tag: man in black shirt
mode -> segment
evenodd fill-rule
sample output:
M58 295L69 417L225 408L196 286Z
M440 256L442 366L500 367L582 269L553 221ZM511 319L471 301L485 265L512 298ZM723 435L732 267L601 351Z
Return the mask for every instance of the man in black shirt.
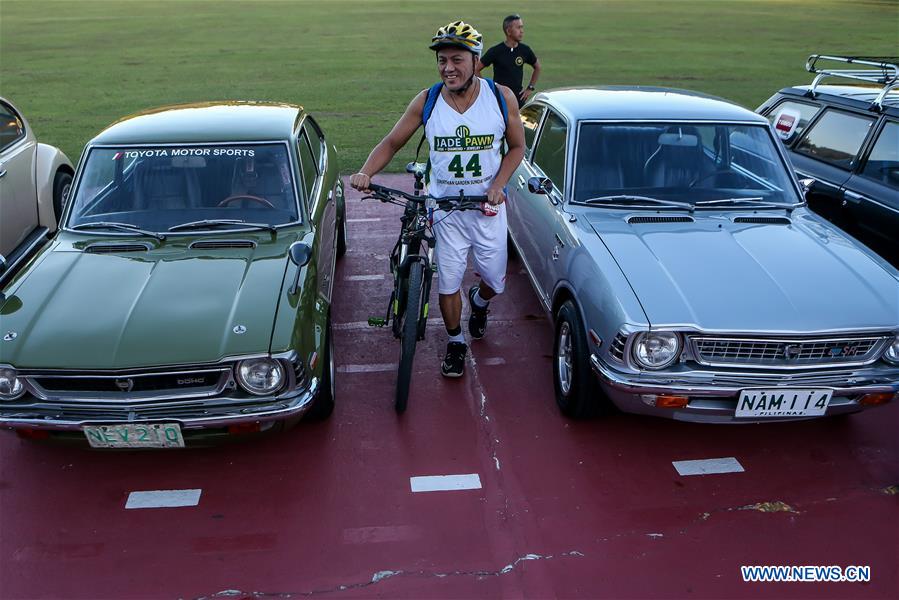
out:
M514 14L506 17L503 21L503 29L506 39L502 42L490 48L480 59L477 69L477 76L485 67L494 66L494 80L498 83L509 87L515 94L518 99L519 107L523 105L535 88L541 69L538 59L530 47L522 43L524 32L523 24L520 15ZM530 81L526 88L522 89L523 75L523 67L525 63L529 64L533 69Z

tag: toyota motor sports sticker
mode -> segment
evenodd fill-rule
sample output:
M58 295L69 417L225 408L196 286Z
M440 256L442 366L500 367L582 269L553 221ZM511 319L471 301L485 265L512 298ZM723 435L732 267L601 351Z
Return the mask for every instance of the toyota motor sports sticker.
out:
M776 116L774 123L774 128L778 136L785 141L791 137L795 131L799 123L801 115L796 109L784 108Z

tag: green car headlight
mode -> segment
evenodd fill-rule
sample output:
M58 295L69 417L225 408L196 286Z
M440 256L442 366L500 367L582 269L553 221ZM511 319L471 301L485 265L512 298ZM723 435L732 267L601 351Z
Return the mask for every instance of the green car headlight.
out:
M635 335L632 353L634 359L639 366L649 369L660 369L670 366L678 359L681 349L680 335L672 332L640 332Z
M243 389L254 395L267 395L275 392L282 387L285 380L285 370L279 361L268 358L255 358L240 361L236 366L235 371L238 382Z
M25 389L21 379L17 375L16 370L10 367L4 366L0 368L0 400L11 400L20 396L24 393Z
M888 362L895 364L899 364L899 336L897 336L883 354L883 358Z

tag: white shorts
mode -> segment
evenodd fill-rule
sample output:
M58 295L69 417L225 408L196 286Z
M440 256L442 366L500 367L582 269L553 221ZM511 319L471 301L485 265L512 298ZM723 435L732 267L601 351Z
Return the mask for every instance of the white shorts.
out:
M504 205L500 205L497 216L489 217L477 211L456 211L448 215L441 211L435 211L433 229L437 240L436 259L438 266L438 293L444 295L453 294L460 290L466 269L469 250L473 252L475 269L485 283L497 293L503 292L505 284L507 260L507 219Z

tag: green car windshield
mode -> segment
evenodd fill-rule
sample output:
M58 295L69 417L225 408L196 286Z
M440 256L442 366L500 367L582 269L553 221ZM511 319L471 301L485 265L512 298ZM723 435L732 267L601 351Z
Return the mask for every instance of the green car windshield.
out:
M270 226L297 222L299 213L290 158L285 143L264 144L122 147L99 147L90 150L74 196L67 226L71 228L90 227L91 223L116 223L156 232L167 232L170 228L199 221L239 221Z
M574 186L574 201L599 205L624 201L637 202L654 199L671 202L722 207L732 204L760 203L790 205L802 202L767 127L762 125L683 123L588 123L581 124L577 146Z

